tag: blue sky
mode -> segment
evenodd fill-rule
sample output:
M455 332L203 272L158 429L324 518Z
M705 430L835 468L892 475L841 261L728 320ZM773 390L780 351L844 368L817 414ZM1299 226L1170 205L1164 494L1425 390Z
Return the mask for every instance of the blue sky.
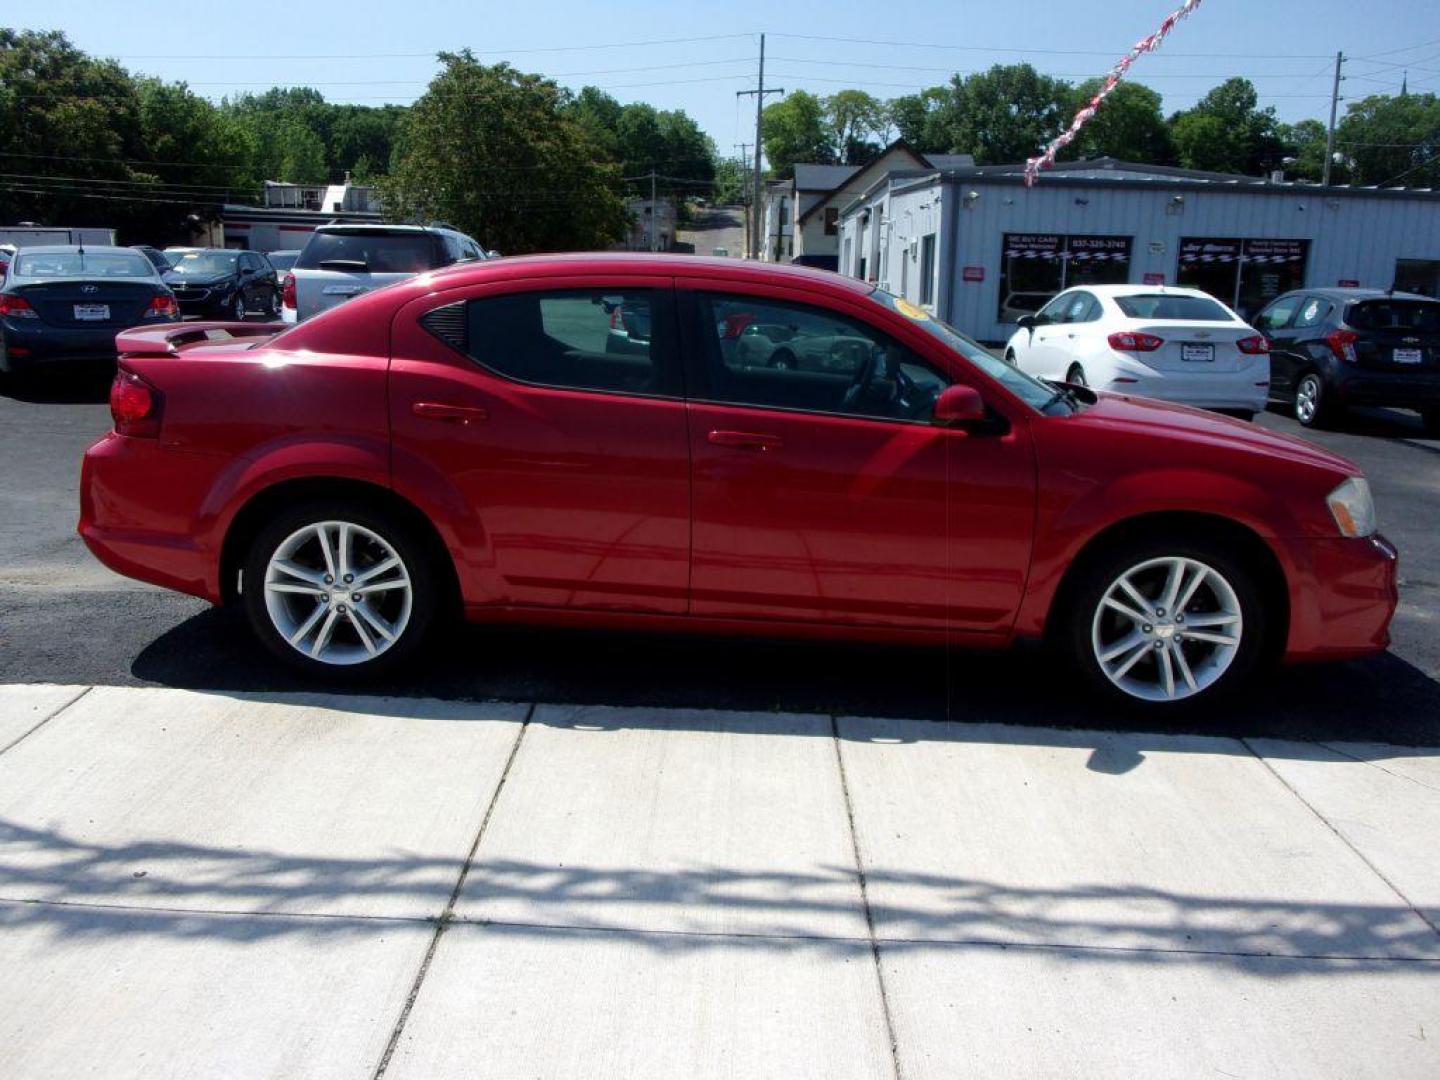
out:
M1102 72L1137 39L1149 33L1179 0L1009 0L999 3L916 0L867 4L790 0L786 3L587 3L577 0L496 4L433 0L210 4L154 10L112 0L26 0L11 4L0 22L27 28L64 30L85 51L118 58L132 70L185 82L208 97L277 85L315 85L331 100L372 104L411 101L436 69L435 51L469 46L489 62L502 59L576 87L590 82L622 99L689 111L727 154L735 142L753 140L753 98L736 100L735 90L754 85L759 32L767 32L767 84L822 94L853 85L885 98L946 81L948 75L1021 60L1076 81ZM1207 0L1173 33L1160 53L1138 60L1133 77L1163 93L1167 111L1188 106L1223 77L1245 74L1284 120L1326 116L1334 51L1357 58L1346 66L1345 97L1395 91L1407 66L1411 90L1440 90L1440 4L1433 0Z

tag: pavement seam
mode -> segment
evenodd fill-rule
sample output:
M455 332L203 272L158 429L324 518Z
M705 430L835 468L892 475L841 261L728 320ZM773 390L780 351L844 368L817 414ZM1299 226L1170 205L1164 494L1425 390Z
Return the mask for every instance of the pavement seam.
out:
M1238 739L1259 762L1337 838L1363 862L1416 916L1439 937L1440 927L1425 914L1396 883L1389 878L1386 874L1288 781L1264 756L1259 753L1245 736Z
M130 904L100 901L83 901L18 897L0 895L0 904L8 904L104 911L128 912L138 914L204 916L226 917L231 918L352 922L371 922L422 925L435 925L438 920L430 916L376 915L324 912L299 912L240 910L162 905Z
M74 705L94 689L94 685L84 687L80 692L64 704L53 710L45 716L33 726L4 746L0 748L0 755L4 754Z
M1396 772L1376 762L1349 753L1331 744L1321 741L1316 744L1338 755L1361 764L1367 765L1397 779L1412 783L1432 791L1440 791L1440 787L1401 773Z
M516 737L446 905L438 919L429 945L371 1080L381 1080L387 1070L437 950L441 937L453 919L453 913L474 860L535 712L537 706L531 702L522 721Z
M867 877L862 860L854 812L842 750L837 717L831 713L829 720L857 878L886 1030L895 1080L903 1080L896 1033L883 968L879 940L876 935L874 917L869 899Z

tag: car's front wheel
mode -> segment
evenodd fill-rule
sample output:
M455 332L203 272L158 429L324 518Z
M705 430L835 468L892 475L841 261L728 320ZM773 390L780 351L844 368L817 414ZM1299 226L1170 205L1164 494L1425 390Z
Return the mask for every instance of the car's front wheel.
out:
M281 659L309 674L344 680L369 677L412 659L433 621L439 602L435 577L424 547L399 520L361 505L315 503L282 512L261 529L250 546L242 577L244 607L255 633Z
M234 296L231 307L231 315L235 321L243 321L248 313L242 293L238 289Z
M1267 628L1262 595L1254 572L1224 544L1202 541L1152 540L1124 545L1089 563L1075 584L1062 633L1073 663L1102 694L1134 704L1161 706L1217 697L1243 681L1263 658Z

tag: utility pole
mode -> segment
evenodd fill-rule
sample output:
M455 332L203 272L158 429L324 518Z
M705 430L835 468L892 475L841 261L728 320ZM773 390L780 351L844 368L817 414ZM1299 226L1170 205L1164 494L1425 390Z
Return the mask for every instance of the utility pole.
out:
M745 212L745 225L746 247L749 247L751 233L753 228L753 213L750 203L750 184L745 182L744 174L749 154L750 144L744 143L733 144L735 149L739 150L739 163L741 170L741 199Z
M653 168L650 173L650 199L651 217L649 233L650 237L650 249L652 253L658 251L658 234L659 220L658 205L656 195L656 184L657 174Z
M752 225L749 244L751 259L758 259L763 245L762 232L762 180L761 176L762 134L762 119L764 99L768 94L784 94L783 88L766 89L764 82L765 35L761 33L760 38L758 81L756 90L738 91L737 96L756 95L756 123L754 155L753 198Z
M1322 186L1330 186L1334 154L1336 119L1342 76L1341 71L1344 60L1343 50L1336 57L1327 138L1325 158L1323 167Z

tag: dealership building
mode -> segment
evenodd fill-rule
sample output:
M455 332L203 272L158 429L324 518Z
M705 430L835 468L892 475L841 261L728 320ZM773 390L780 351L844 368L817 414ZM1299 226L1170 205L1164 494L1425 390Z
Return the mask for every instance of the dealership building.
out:
M888 171L839 211L839 270L915 302L965 332L984 341L1003 341L1015 329L1015 320L1068 286L1105 283L1176 284L1204 289L1251 318L1273 297L1294 288L1359 285L1440 295L1440 190L1317 185L1101 160L1059 164L1026 188L1021 165Z

